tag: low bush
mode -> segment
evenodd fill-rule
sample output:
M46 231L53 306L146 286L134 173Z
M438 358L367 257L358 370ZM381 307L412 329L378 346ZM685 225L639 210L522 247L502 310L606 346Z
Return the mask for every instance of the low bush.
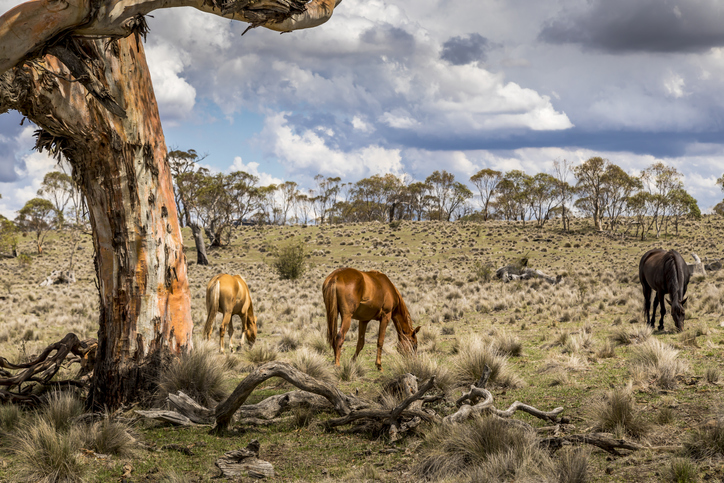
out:
M304 243L298 243L285 246L272 251L273 257L272 266L279 277L285 280L295 280L301 277L306 269L306 265L305 258L306 256Z

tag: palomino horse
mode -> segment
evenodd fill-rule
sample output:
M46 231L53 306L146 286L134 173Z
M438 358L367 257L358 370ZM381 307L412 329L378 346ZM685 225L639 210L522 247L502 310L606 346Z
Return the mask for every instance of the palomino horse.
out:
M639 267L639 277L642 285L645 305L644 309L647 322L653 328L655 323L657 304L661 304L661 317L658 330L663 330L666 311L664 302L666 293L670 296L671 313L678 331L682 331L685 314L684 306L686 302L685 296L690 277L688 267L679 253L673 250L667 252L662 249L652 249L642 256ZM656 292L653 305L653 312L649 320L649 313L650 301L652 289Z
M238 315L242 322L242 345L246 342L252 347L257 337L257 318L254 314L252 301L248 287L244 279L239 275L218 274L208 283L206 294L207 319L204 332L205 339L209 341L217 312L223 313L223 319L220 328L220 351L224 353L224 338L227 326L229 327L229 348L233 353L233 335L234 331L232 321L233 315Z
M398 334L399 346L402 350L417 352L417 333L421 327L413 329L411 317L399 292L386 275L376 271L363 272L350 268L341 268L332 272L323 283L323 295L327 314L328 332L328 340L334 351L335 365L339 366L342 346L352 318L359 320L359 333L354 360L364 347L366 330L370 319L380 321L377 349L376 366L381 371L381 355L386 329L391 318ZM342 319L340 329L337 333L337 325L338 313Z

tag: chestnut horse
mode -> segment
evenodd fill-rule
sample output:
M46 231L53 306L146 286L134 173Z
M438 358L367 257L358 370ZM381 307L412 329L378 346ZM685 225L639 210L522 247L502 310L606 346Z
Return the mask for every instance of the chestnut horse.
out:
M254 314L252 301L248 287L244 279L239 275L219 274L211 279L207 286L206 297L206 305L208 314L204 332L205 339L209 341L217 312L221 312L223 317L220 329L220 351L224 353L224 337L228 324L229 332L229 348L233 353L233 335L234 331L232 321L233 315L238 315L242 323L242 345L246 342L252 347L257 337L257 318Z
M673 250L667 251L660 249L652 249L645 253L640 260L639 271L639 277L642 285L645 305L644 309L647 323L653 328L655 323L657 304L661 304L661 317L658 330L663 330L666 311L664 302L666 293L670 296L671 313L678 331L682 331L685 314L684 306L687 300L685 297L690 277L688 267L679 253ZM653 306L653 312L649 320L650 299L652 290L656 291Z
M411 317L399 292L386 275L377 271L362 272L351 268L341 268L332 272L323 283L323 295L327 314L328 340L334 351L335 365L339 366L342 346L352 318L359 320L359 333L354 360L364 347L366 329L370 320L376 320L380 322L377 346L376 367L381 370L381 355L386 329L391 318L397 331L399 347L404 351L417 351L417 333L420 327L413 329ZM342 319L340 329L337 333L337 324L338 314Z

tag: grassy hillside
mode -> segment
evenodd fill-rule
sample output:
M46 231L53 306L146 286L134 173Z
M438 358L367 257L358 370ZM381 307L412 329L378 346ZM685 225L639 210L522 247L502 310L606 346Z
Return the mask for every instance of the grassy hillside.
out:
M343 266L384 271L400 290L417 325L421 325L419 363L437 374L449 396L436 410L449 414L467 382L459 369L472 365L465 357L472 345L495 348L503 356L504 373L492 387L498 409L518 400L547 411L561 405L572 423L563 429L570 434L600 429L648 446L683 446L695 437L697 429L724 415L720 406L724 300L724 270L690 282L684 333L676 333L669 314L663 332L646 331L642 313L643 299L637 274L639 257L652 247L675 248L691 263L691 252L710 260L720 258L724 223L720 217L706 216L700 221L682 223L680 235L642 241L592 232L585 220L574 222L571 234L554 225L540 230L531 224L495 222L476 224L425 222L417 223L274 227L242 227L234 232L230 246L210 251L211 267L196 266L192 234L185 231L195 336L200 336L205 319L205 285L219 272L240 273L248 282L260 324L256 349L223 358L229 392L259 358L262 349L282 360L293 360L305 351L322 351L331 371L332 352L325 344L326 324L320 284L333 269ZM224 452L242 447L255 438L261 442L261 457L275 465L278 481L361 480L418 481L413 471L430 450L422 441L425 428L392 449L385 439L366 435L325 433L314 421L331 415L313 415L311 424L297 413L280 423L260 428L239 428L231 437L218 438L207 434L207 429L176 429L153 423L139 423L137 431L146 448L128 459L86 457L90 481L119 481L124 462L131 461L134 481L208 481L218 473L213 461ZM24 240L20 250L33 256L27 265L13 259L0 260L0 356L21 362L72 330L82 338L94 336L97 329L97 302L90 240L85 238L76 254L77 285L38 287L51 270L66 267L71 246L63 234L50 237L43 257L32 255L32 241ZM615 457L593 447L587 459L589 481L665 481L687 464L700 479L724 479L723 455L694 458L679 451L641 450ZM385 378L410 364L396 354L396 335L390 323L382 359L384 374L373 367L378 323L371 322L361 358L362 376L338 382L343 391L377 395ZM271 247L303 241L309 254L309 269L300 281L280 281L269 266ZM492 269L527 257L529 266L564 280L555 286L540 280L505 283L487 278ZM605 426L606 403L612 393L633 395L632 412L643 429ZM0 478L12 482L14 458L7 439L3 440ZM289 390L289 386L272 380L252 395L252 402ZM354 354L357 333L351 329L343 349L343 360ZM162 448L170 443L192 447L193 456ZM542 429L547 424L521 413L514 416ZM560 459L570 452L560 451L551 460L560 467ZM214 335L218 344L218 317ZM657 348L652 340L667 344Z

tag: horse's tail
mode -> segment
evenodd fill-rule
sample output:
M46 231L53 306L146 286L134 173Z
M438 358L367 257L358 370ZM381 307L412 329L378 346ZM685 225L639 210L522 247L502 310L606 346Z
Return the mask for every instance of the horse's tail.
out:
M204 332L206 338L208 338L213 328L213 323L217 313L219 310L220 286L219 276L217 275L209 284L207 288L206 297L207 319Z
M328 341L331 347L334 348L334 343L337 332L338 310L337 304L336 281L336 276L332 276L326 280L323 286L323 296L327 314Z

